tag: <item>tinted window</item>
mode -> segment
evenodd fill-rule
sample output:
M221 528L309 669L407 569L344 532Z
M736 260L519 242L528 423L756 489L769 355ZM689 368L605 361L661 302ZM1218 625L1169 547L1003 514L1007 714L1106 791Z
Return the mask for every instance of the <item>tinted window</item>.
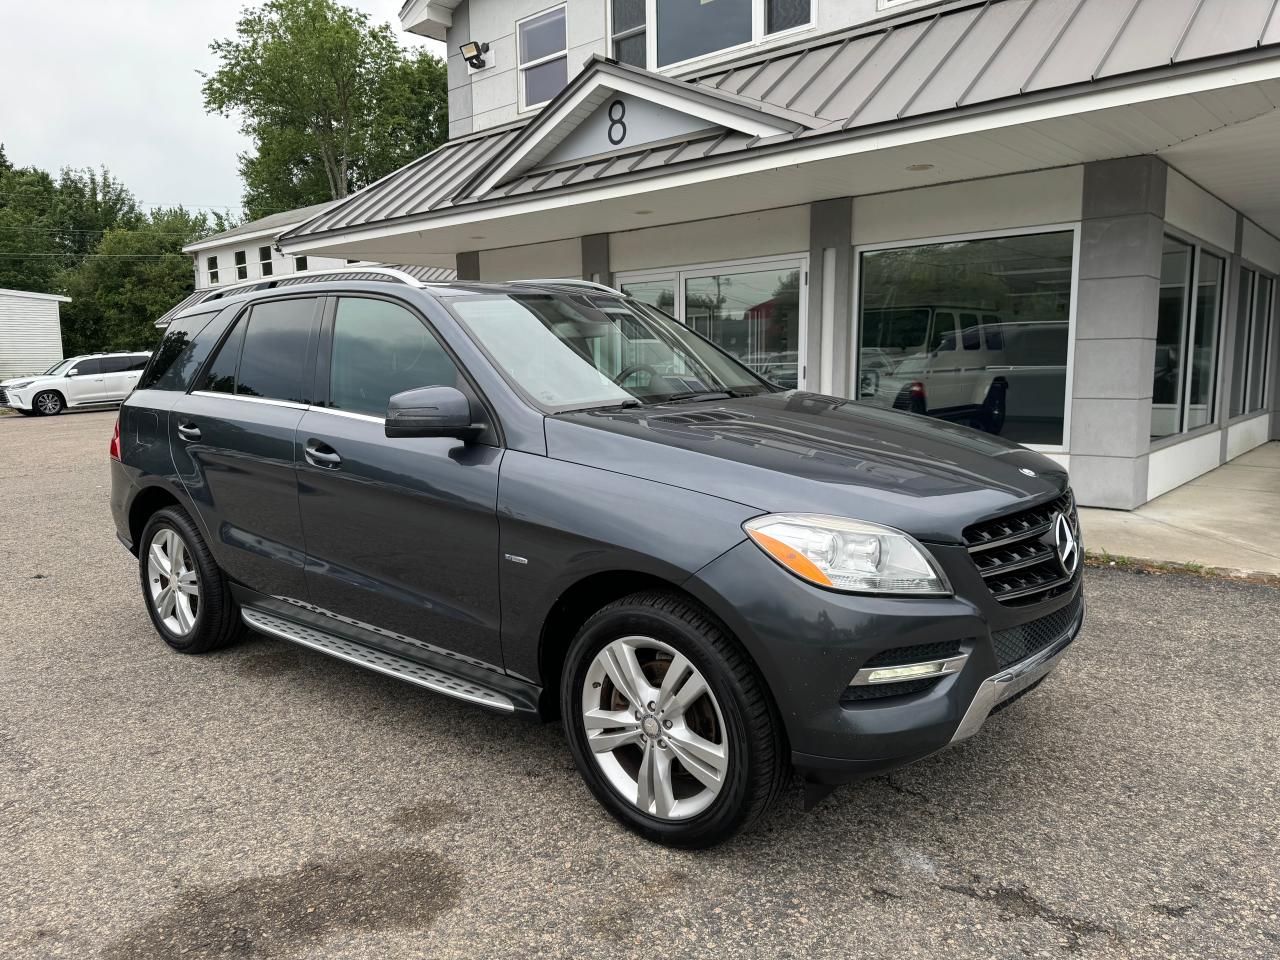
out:
M132 358L127 356L116 356L114 357L104 357L101 361L103 373L110 373L123 372L131 366Z
M76 362L74 369L76 376L97 375L102 372L102 361L97 358L90 358Z
M439 385L460 386L457 368L447 353L418 317L403 307L381 300L346 298L339 301L334 324L329 405L337 409L383 417L386 412L389 398L394 394L414 388Z
M140 371L146 368L149 361L149 355L145 354L136 354L128 358L129 361L128 366L125 367L126 371Z
M310 377L304 385L304 369L317 301L313 298L267 302L254 306L249 317L236 384L236 394L305 403L309 401Z
M241 319L227 337L204 377L202 390L231 394L235 392L235 377L240 358L246 323Z
M211 331L204 336L200 336L216 313L204 313L178 318L170 324L161 343L148 363L143 362L146 369L139 381L138 389L186 390L190 379L216 341L217 334Z

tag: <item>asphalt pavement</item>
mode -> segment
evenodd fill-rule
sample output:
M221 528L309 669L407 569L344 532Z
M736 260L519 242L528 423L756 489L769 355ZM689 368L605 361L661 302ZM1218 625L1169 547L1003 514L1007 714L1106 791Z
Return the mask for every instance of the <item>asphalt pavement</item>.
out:
M0 417L0 956L160 960L209 957L439 958L950 957L1276 958L1280 948L1280 592L1267 586L1113 570L1088 572L1089 624L1058 673L964 744L891 775L839 790L808 814L797 786L757 831L710 852L670 852L628 834L596 805L574 771L561 730L494 715L262 636L210 657L172 654L153 632L143 608L134 559L114 540L106 455L114 414L90 413L46 419Z

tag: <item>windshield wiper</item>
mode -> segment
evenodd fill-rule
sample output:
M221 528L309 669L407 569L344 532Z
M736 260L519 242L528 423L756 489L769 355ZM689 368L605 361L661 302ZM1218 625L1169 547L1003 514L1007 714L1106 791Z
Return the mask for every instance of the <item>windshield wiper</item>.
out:
M630 398L616 403L596 405L586 407L576 408L570 412L626 409L641 406L642 402L638 399L634 398Z
M736 395L730 391L705 391L703 392L691 392L672 395L662 399L658 403L676 403L697 402L728 399L733 399Z

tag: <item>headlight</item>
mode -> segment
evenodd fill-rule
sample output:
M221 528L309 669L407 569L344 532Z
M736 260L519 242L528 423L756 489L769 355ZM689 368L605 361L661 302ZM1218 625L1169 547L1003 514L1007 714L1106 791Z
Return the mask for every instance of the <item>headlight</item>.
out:
M11 390L21 389L27 387L34 381L29 380L27 381L21 381L9 385L6 389Z
M895 529L863 521L822 515L796 514L776 514L754 518L743 525L748 536L778 563L794 574L817 585L846 592L923 595L947 595L951 592L946 578L923 547L909 535Z

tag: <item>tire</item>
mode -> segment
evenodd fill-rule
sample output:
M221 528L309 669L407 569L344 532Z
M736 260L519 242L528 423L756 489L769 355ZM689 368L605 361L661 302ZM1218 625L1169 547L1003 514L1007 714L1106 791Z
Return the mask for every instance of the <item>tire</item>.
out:
M1006 402L1007 388L1002 384L993 384L989 389L983 405L979 420L982 430L997 436L1001 433L1005 424L1007 406Z
M60 393L51 390L39 393L32 400L32 409L38 416L55 416L63 412L65 408L65 401Z
M605 606L583 625L570 647L561 679L561 706L573 758L590 791L615 818L645 838L673 847L698 848L714 845L749 827L774 803L790 770L780 718L758 672L734 639L699 606L682 597L664 592L639 592ZM628 662L651 685L637 692L639 701L655 694L652 705L642 702L639 711L622 689L628 682L625 664L609 656L629 646L635 654ZM583 704L594 713L589 731ZM676 670L669 689L661 682ZM655 784L646 795L642 780ZM621 674L622 687L612 679Z
M19 414L25 417L32 417L37 415L37 411L33 409L29 410L18 408L14 408Z
M181 653L197 654L219 649L239 639L245 632L238 607L231 595L226 577L214 560L197 528L185 511L170 506L155 513L147 522L139 540L138 560L143 598L155 629L170 647ZM179 557L178 577L165 576L165 565L152 555L157 548L171 563L175 555ZM174 601L171 606L157 595L167 593ZM180 582L176 588L165 590L175 579ZM194 596L187 588L193 586Z

